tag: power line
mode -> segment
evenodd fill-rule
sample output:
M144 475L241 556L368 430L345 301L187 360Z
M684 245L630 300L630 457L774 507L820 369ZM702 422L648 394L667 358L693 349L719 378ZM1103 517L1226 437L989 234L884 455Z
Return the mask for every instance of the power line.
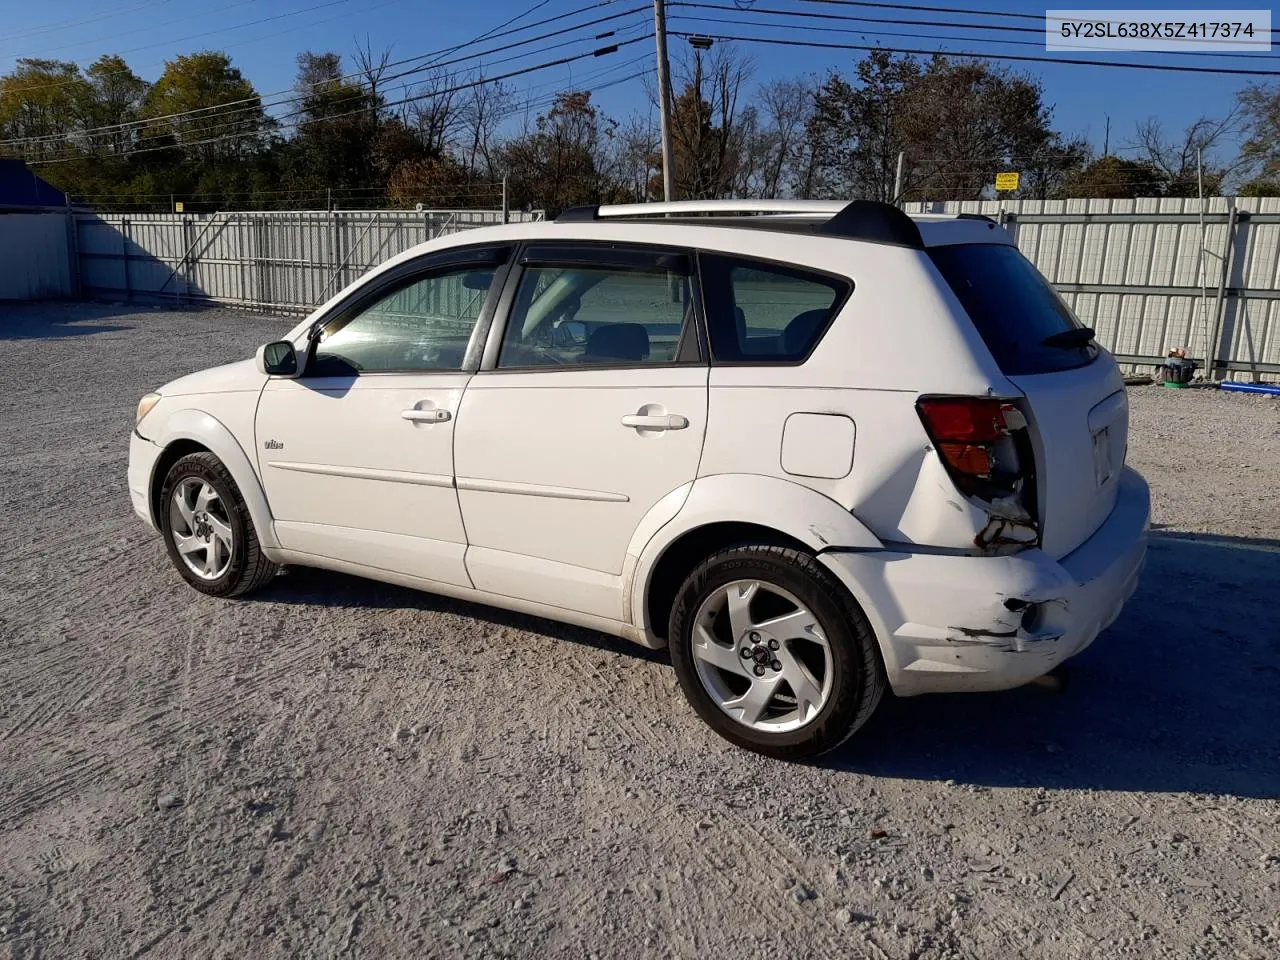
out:
M388 108L461 91L586 59L607 55L623 47L650 39L652 34L617 42L593 51L565 57L480 80L406 97L383 105ZM231 141L261 135L258 130L208 139L129 151L129 156L141 154ZM301 121L294 126L304 126L312 123L329 121L366 112L362 109ZM32 165L69 162L85 158L80 156L28 161Z
M197 142L206 143L211 142L209 138L241 126L241 122L230 118L258 108L248 107L218 115L211 115L206 119L215 124L198 132L204 138L199 141L188 141L193 144ZM292 111L280 117L273 118L274 122L282 126L290 126L294 129L311 122L321 123L335 119L364 113L364 107L356 110L317 117L302 124L289 124L288 121L296 117L305 116L306 111L302 109ZM533 100L526 105L518 105L498 118L504 118L536 104ZM633 61L601 71L601 76L648 58L641 57ZM589 38L576 38L572 40L542 48L546 50L553 49L574 43L580 43ZM264 129L248 131L242 131L240 136L247 137L258 135L268 135L269 131ZM438 95L442 96L447 95L447 91L427 91L418 99L425 99ZM501 63L522 59L528 54L521 54L511 57L503 58L492 62ZM127 155L142 152L151 152L160 148L127 150ZM360 94L349 98L344 98L336 103L349 102L364 95ZM59 136L46 142L60 142L67 138ZM387 104L383 107L393 106L395 104Z
M862 36L877 36L934 40L941 42L971 42L1026 46L1044 49L1044 42L1036 41L908 32L883 31L825 26L820 27L775 22L766 24L715 17L691 16L680 12L677 16L680 21L702 22L733 26L764 27L796 31L817 30L827 33ZM749 8L746 12L767 14L776 13L785 16L803 16L842 21L857 21L910 24L929 26L942 25L935 22L852 17L767 10L759 8ZM1161 51L1160 55L1186 57L1230 57L1253 60L1280 57L1280 54L1242 53L1221 53L1182 50L1178 51ZM699 3L679 3L672 6L730 11L737 11L738 8ZM1011 27L986 27L980 24L964 25L980 29L1001 29L1023 31L1038 34L1043 32L1029 28ZM1105 53L1108 48L1099 47L1093 48L1081 47L1082 50L1094 49Z
M86 25L169 2L169 0L145 0L143 2L95 16L81 18L74 20L61 22L27 30L16 34L8 34L6 40L22 40L31 37Z
M329 0L307 7L226 27L205 31L201 33L156 42L118 51L120 55L182 43L192 40L201 40L210 35L232 31L318 11L335 6L351 2L351 0ZM96 40L85 40L51 49L56 50L74 46L83 46ZM245 5L252 0L240 0L240 2L231 4L230 7ZM168 23L187 22L184 20L175 20ZM120 34L116 36L126 36L131 34Z
M291 124L293 128L311 123L321 123L338 118L361 114L365 112L365 108L362 108L342 113L326 115L307 120L300 124ZM280 125L288 125L287 121L306 114L306 109L298 109L290 112L281 117L273 118L274 122ZM234 128L240 124L233 122L231 123L222 123L201 132L206 135ZM453 91L443 91L429 90L415 96L416 100L429 99L439 96L444 96ZM600 39L596 38L576 38L559 44L555 44L542 48L544 51L582 42L588 39ZM517 55L496 60L492 64L506 63L526 57L528 53L522 53ZM350 102L363 96L363 93L334 102L334 103ZM382 105L384 109L401 104L405 101L398 101ZM208 119L220 121L225 118L220 115ZM485 82L483 78L475 85L481 85ZM245 136L254 135L250 132L245 132ZM627 30L635 29L632 27Z
M149 23L148 28L158 28L181 24L189 24L191 20L224 12L228 10L247 5L255 0L235 0L211 9L200 11L192 11L182 17L157 23ZM138 30L134 30L93 37L89 39L74 41L45 49L35 54L27 54L29 59L45 58L52 53L74 47L81 47L95 43L100 44L123 37L137 36ZM134 52L127 50L121 53ZM148 49L144 47L134 49ZM105 16L96 19L105 19Z
M576 15L611 5L618 0L598 0L570 11L494 34L486 39L495 39L563 20ZM439 49L388 63L387 66L392 67L430 58L444 56L478 42L473 40L465 43ZM80 82L79 78L69 80L55 81L43 84L32 84L16 88L9 88L10 92L23 92ZM259 95L264 99L296 92L292 88ZM363 76L359 70L336 78L333 82L340 82ZM279 35L275 33L225 46L232 47ZM401 1L397 0L387 0L372 7L366 8L364 12ZM327 22L337 17L312 22ZM83 68L84 64L76 64Z
M165 121L173 121L221 110L227 107L242 107L211 119L223 120L237 113L252 112L304 101L311 93L285 90L158 116L62 133L0 141L0 146L16 144L29 145L62 141L71 136L83 137L142 128ZM450 60L439 60L381 78L387 81L480 58L521 47L636 14L645 10L642 5L624 11ZM388 67L411 63L439 55L440 50L389 63ZM325 83L337 83L363 75L356 72ZM294 94L284 99L269 103L263 100L284 94ZM592 38L582 37L557 45L562 46ZM365 96L364 90L345 99L352 100ZM509 32L518 32L540 25L535 23ZM593 4L573 12L580 12L604 5ZM564 15L540 23L561 19Z
M1252 76L1280 76L1280 70L1270 70L1164 64L1137 63L1076 58L1066 58L999 53L981 53L958 51L943 51L947 56L1058 64L1100 66L1113 68L1221 75ZM815 41L788 40L780 38L750 37L719 35L712 38L719 41L734 41L750 43L761 43L804 48L876 51L924 56L933 56L941 51L891 47L832 43ZM671 30L671 35L687 38L700 35Z
M54 88L84 82L84 77L77 76L64 80L28 84L21 87L8 87L7 91L12 93ZM289 28L284 30L266 33L221 45L221 52L279 36L296 32L295 28ZM404 1L402 0L384 0L364 8L361 13L366 13ZM307 26L313 26L340 19L345 15L341 13L333 16L309 20ZM67 63L86 71L95 61L88 63L73 61L56 61L60 63ZM167 65L168 61L162 61L161 64L150 64L149 69L155 69ZM179 42L181 40L172 40L156 46ZM242 0L243 3L255 2L255 0ZM123 56L117 52L114 56Z
M870 2L870 0L797 0L797 2L843 6L902 10L923 12L1009 18L1033 20L1044 23L1047 19L1045 14L1029 14L1014 12L940 6L915 5L889 2ZM1100 22L1115 23L1125 22L1118 20L1104 20ZM1280 32L1280 28L1272 27L1271 32Z
M769 15L780 15L799 18L840 21L862 22L891 25L905 25L984 30L991 31L1032 33L1043 36L1043 29L1022 26L946 21L859 16L847 14L822 13L800 10L793 11L776 8L757 7L741 8L734 5L723 5L677 0L669 4L669 8L681 7L706 9L737 13Z
M1046 19L1043 14L1029 14L1014 12L969 9L956 7L915 5L887 2L863 2L863 0L797 0L806 3L916 11L921 12L997 17L1034 20L1042 22Z
M947 21L857 16L845 14L798 11L767 7L742 7L684 0L675 0L668 7L695 8L733 13L837 21L954 29L969 29L1002 32L1026 33L1044 37L1044 29L1024 26ZM1226 53L1187 50L1183 51L1157 51L1172 55L1256 57L1265 51ZM1044 41L1003 41L985 38L964 38L948 37L944 39L966 39L982 42L1020 43L1044 48ZM1095 49L1104 53L1109 47L1081 47L1080 49ZM876 34L872 31L864 31L876 35L895 36L891 33ZM698 19L682 14L677 14L683 19ZM756 25L743 21L734 21L741 25ZM1196 42L1191 38L1185 38L1188 43ZM928 38L933 35L913 35ZM861 31L833 31L838 32L865 32ZM897 34L905 37L914 34Z

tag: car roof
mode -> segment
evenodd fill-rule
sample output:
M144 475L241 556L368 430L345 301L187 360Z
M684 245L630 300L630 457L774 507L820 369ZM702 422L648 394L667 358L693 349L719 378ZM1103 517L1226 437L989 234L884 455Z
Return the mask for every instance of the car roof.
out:
M716 248L716 232L745 230L794 235L806 235L832 242L868 242L920 249L965 243L1013 244L1010 234L989 217L970 214L906 214L892 205L869 201L726 201L722 200L635 204L569 208L553 221L539 221L474 228L428 242L402 254L396 260L438 249L475 243L534 241L539 239L629 242L696 245Z

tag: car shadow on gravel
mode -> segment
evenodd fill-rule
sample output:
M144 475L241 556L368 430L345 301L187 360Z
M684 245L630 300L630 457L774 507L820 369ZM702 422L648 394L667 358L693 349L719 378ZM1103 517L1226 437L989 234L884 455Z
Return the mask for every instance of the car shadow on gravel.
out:
M1275 723L1280 716L1280 628L1273 605L1280 580L1280 541L1183 533L1153 530L1148 563L1138 590L1115 624L1070 664L1067 688L1060 694L1032 686L1004 693L888 699L860 735L822 765L864 774L980 785L1222 794L1258 798L1280 798L1280 741Z
M244 598L248 602L261 602L364 609L409 609L432 613L445 613L484 621L491 624L537 633L551 638L652 662L669 662L666 650L654 650L600 632L501 609L317 568L289 567L286 572L266 587Z

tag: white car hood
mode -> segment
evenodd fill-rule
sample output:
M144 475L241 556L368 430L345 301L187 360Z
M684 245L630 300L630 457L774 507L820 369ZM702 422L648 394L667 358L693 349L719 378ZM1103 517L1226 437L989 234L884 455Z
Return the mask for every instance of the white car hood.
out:
M260 390L267 378L257 370L254 359L246 359L196 372L169 382L160 387L157 392L164 396L175 396Z

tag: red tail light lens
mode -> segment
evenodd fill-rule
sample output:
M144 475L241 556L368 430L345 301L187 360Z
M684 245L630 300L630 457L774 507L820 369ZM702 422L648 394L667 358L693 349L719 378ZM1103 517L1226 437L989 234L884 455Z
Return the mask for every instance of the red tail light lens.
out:
M987 398L946 397L922 399L918 404L921 415L932 438L938 442L977 443L992 443L1009 434L1010 428L1005 419L1005 410L1014 408L1005 401Z
M1005 400L981 397L934 397L920 399L917 405L921 418L936 449L958 487L966 494L988 500L1007 494L1022 473L1020 462L1010 438L1015 430L1027 425L1017 406Z

